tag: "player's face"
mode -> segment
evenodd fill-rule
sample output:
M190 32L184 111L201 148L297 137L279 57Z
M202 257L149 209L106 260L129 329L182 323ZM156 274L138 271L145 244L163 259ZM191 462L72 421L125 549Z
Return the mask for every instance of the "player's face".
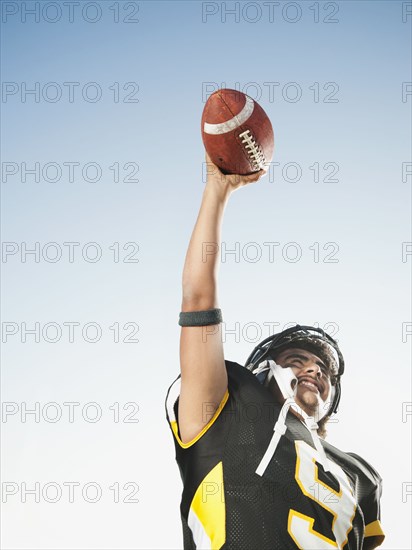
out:
M323 407L328 398L331 385L327 367L319 357L308 351L297 348L289 348L278 355L276 361L277 364L283 367L290 367L297 379L298 383L295 401L308 415L313 416L319 407Z

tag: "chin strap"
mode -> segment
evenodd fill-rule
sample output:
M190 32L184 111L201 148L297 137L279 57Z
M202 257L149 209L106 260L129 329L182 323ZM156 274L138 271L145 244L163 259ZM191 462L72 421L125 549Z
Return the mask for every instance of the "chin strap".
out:
M263 475L268 465L275 453L279 442L281 438L285 433L287 429L286 424L286 417L290 407L294 401L293 399L287 399L284 403L280 412L278 420L275 424L274 428L274 432L267 448L264 455L261 460L256 470L256 473L261 476Z
M320 456L322 465L325 471L329 471L328 461L323 447L317 432L318 428L318 424L313 417L309 416L302 410L300 410L299 413L304 419L304 422L306 426L310 431L314 445Z
M262 476L275 453L281 437L285 434L287 429L286 422L286 418L290 408L292 408L303 418L303 422L311 434L314 445L321 457L325 470L328 471L328 461L319 437L317 433L318 425L314 418L306 414L297 404L295 400L298 382L291 368L284 368L277 364L272 360L266 360L258 365L257 369L253 371L256 376L267 371L267 379L272 375L275 379L278 386L286 402L284 402L277 421L274 426L274 432L267 448L256 470L257 475Z

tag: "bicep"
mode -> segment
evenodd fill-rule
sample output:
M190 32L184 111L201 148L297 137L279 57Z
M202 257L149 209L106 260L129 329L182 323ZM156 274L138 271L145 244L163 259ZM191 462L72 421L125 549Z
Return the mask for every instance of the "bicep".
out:
M227 373L224 358L222 338L222 324L197 327L182 327L180 343L181 389L179 402L178 417L180 435L183 442L191 441L204 428L219 406L227 390Z

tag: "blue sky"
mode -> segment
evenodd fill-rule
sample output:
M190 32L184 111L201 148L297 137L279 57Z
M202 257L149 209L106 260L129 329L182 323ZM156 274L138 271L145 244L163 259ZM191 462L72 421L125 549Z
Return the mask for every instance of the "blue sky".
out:
M411 256L402 257L402 243L410 242L410 173L411 36L407 2L335 2L100 2L73 6L72 21L65 3L25 2L39 17L24 15L23 2L2 2L2 227L3 253L3 398L15 412L3 424L3 478L19 485L4 507L3 545L8 548L178 548L181 542L179 513L180 481L163 407L165 392L178 373L180 281L185 253L203 193L200 118L207 94L219 86L239 88L258 100L273 121L276 147L270 176L232 195L225 214L222 239L226 250L237 250L236 254L222 256L219 292L226 330L225 357L243 363L255 345L253 329L266 338L269 324L280 328L292 322L334 327L346 358L341 409L328 439L339 448L358 453L373 464L384 478L382 512L387 538L383 548L410 548L408 530L398 528L410 518L410 499L402 503L402 485L410 481L410 422L402 422L402 403L410 403L410 297L409 292ZM20 501L21 483L75 482L83 484L93 480L103 488L102 500L94 504L62 497L59 503ZM75 402L100 404L104 416L96 424L79 417L72 424L65 413L58 422L21 420L22 403L35 404ZM138 503L113 503L115 483L139 486ZM138 405L137 422L113 422L116 402L125 415L135 409L122 409L128 402ZM154 533L153 526L160 507L168 511L163 527ZM294 263L284 257L292 242L302 257ZM259 262L247 260L251 245L262 253ZM25 327L39 331L38 343L34 335L23 338ZM273 260L269 256L267 242L278 242ZM74 337L70 342L69 323L76 323ZM338 262L327 261L331 250ZM301 177L293 181L296 165Z

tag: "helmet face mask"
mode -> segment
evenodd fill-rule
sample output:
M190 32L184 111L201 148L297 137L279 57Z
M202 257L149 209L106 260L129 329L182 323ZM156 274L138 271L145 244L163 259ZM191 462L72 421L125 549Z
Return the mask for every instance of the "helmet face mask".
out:
M311 336L303 336L298 334L298 335L276 348L275 349L271 348L268 355L275 361L285 351L289 349L301 349L309 352L317 356L323 362L327 369L327 373L333 386L336 381L336 378L338 374L338 367L339 361L336 352L330 345L320 338Z
M253 372L257 369L258 365L265 359L276 361L276 357L283 351L289 348L300 348L310 352L316 355L324 362L328 369L331 383L331 395L330 406L323 416L328 416L337 411L341 395L340 378L344 371L344 360L336 341L321 329L309 326L304 326L296 325L296 326L269 337L256 346L247 360L245 366Z

